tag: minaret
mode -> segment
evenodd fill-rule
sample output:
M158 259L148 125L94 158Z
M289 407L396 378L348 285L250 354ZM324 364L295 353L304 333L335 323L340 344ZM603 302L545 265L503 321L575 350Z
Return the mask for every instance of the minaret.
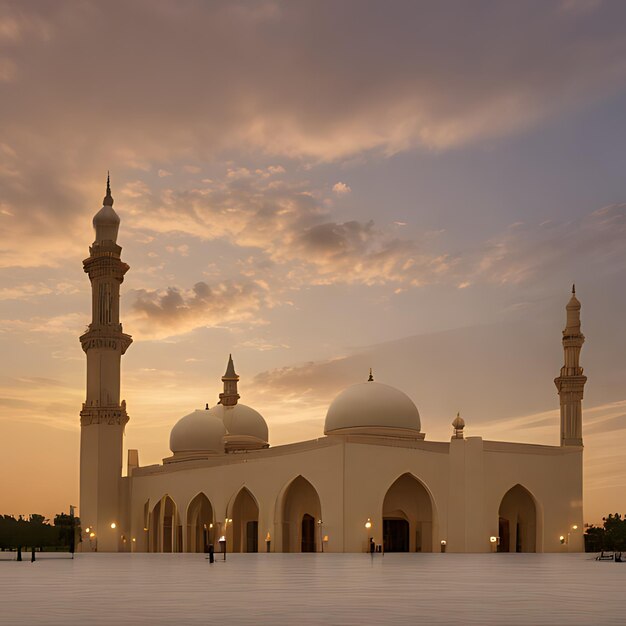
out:
M81 412L80 485L80 515L82 529L90 528L90 533L83 538L83 550L116 551L120 548L121 525L119 502L124 426L129 421L124 400L120 401L120 372L121 358L132 341L131 336L124 333L119 320L119 298L120 286L129 267L120 259L121 247L116 244L120 220L114 209L108 176L103 206L94 217L95 240L90 248L90 256L83 261L84 270L89 276L92 288L92 320L80 341L87 358L87 380L86 399Z
M222 379L224 386L224 392L219 394L219 403L225 406L232 406L236 405L240 396L238 393L237 385L239 380L239 376L235 372L232 355L229 355L229 359L226 371Z
M554 380L560 397L561 433L561 446L582 446L582 403L584 386L587 379L583 374L583 369L579 363L580 352L585 339L581 332L580 315L581 305L575 294L575 286L573 286L571 299L567 305L567 323L563 331L564 363L559 377Z

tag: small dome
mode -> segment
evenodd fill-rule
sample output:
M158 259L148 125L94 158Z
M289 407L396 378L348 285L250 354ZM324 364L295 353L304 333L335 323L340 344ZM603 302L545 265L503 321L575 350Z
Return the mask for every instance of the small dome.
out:
M261 414L255 410L241 403L230 406L218 405L210 409L210 413L221 420L227 432L225 439L227 449L255 449L268 447L268 426Z
M348 428L352 433L375 434L394 436L423 438L420 433L421 425L419 413L414 403L405 393L391 386L371 381L353 385L339 394L330 405L326 417L324 430L325 434L344 434Z
M93 225L95 229L99 226L118 226L120 223L120 218L112 207L113 206L104 205L96 214L93 219Z
M108 175L107 180L106 194L103 200L103 206L96 214L93 219L93 225L96 232L96 237L95 241L98 243L105 241L109 241L116 242L120 223L120 218L112 207L113 203L113 199L111 195L110 182Z
M181 418L171 430L170 439L170 449L175 454L193 455L212 453L220 453L224 451L223 438L227 432L221 420L216 418L212 411L202 410L196 410Z

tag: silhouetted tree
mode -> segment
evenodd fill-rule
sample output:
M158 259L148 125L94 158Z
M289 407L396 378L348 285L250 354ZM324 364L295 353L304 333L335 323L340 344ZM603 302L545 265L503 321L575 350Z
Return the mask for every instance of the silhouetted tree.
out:
M585 536L585 550L588 552L596 552L604 550L622 551L626 550L626 517L623 518L619 513L615 513L603 518L603 526L599 527L591 525L586 529Z

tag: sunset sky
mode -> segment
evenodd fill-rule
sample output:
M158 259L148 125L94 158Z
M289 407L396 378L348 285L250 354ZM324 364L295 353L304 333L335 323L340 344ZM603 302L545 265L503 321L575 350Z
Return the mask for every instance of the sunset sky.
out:
M229 352L240 376L241 401L258 409L269 423L271 445L321 436L326 408L340 390L373 372L376 380L402 388L416 402L427 439L448 440L457 410L465 417L467 436L558 445L558 398L553 381L563 363L561 337L571 285L576 282L586 340L581 359L587 377L583 423L585 447L585 522L597 522L606 513L626 509L626 2L596 0L377 2L353 1L230 2L110 0L106 2L0 2L0 513L52 515L78 502L79 411L84 397L85 356L77 339L90 321L90 283L81 266L93 239L92 218L102 205L108 169L121 228L118 240L130 269L122 288L122 322L135 341L123 358L123 393L130 414L124 448L138 448L142 466L168 457L169 430L182 415L217 401Z

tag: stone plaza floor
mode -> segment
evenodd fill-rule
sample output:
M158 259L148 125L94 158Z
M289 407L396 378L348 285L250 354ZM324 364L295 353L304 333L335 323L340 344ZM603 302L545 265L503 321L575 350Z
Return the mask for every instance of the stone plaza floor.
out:
M533 554L392 554L371 556L364 554L229 554L225 563L219 554L213 565L201 554L78 554L73 561L66 555L38 555L37 563L29 563L30 555L24 554L24 562L9 561L16 554L0 553L0 623L13 625L60 624L78 625L217 624L224 626L243 624L342 624L585 625L626 624L626 563L596 562L590 554L537 555Z

